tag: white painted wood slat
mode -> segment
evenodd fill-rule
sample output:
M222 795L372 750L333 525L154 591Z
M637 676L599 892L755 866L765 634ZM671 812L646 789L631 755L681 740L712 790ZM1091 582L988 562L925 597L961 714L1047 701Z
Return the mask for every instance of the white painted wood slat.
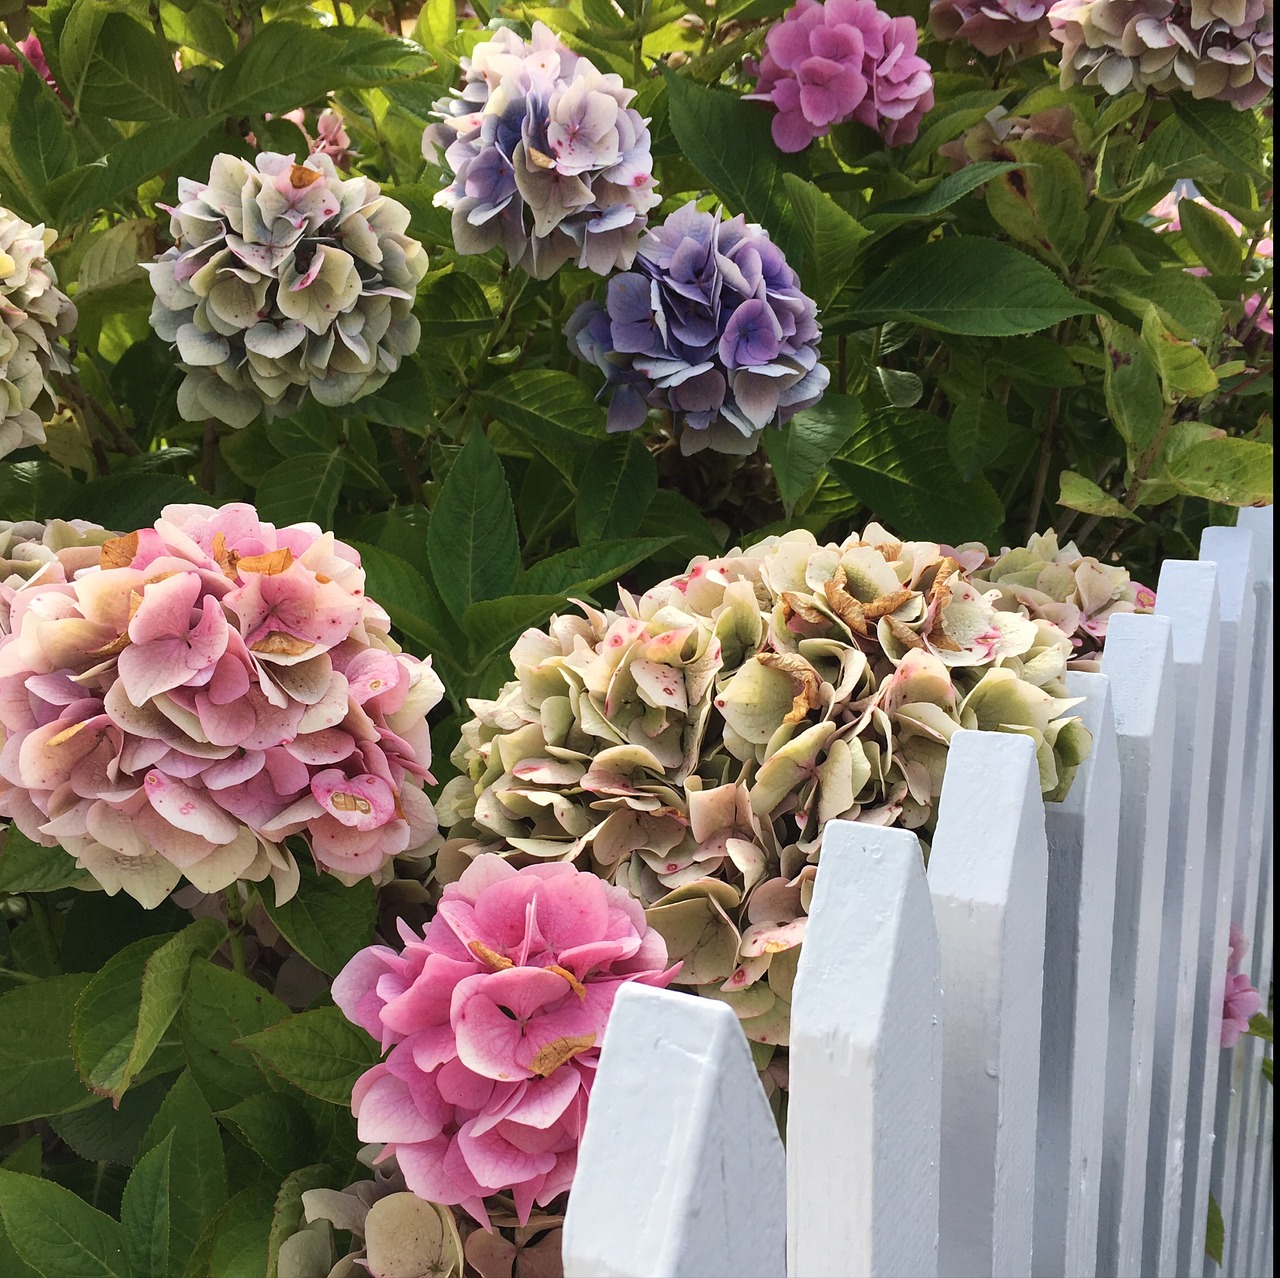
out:
M961 731L952 738L928 871L941 952L944 1017L939 1274L969 1277L1025 1278L1031 1273L1047 856L1039 776L1032 740L1022 735Z
M1120 790L1118 757L1108 679L1102 674L1068 672L1067 691L1085 700L1076 712L1093 735L1093 745L1064 802L1046 805L1048 873L1033 1265L1036 1278L1092 1278L1096 1268L1099 1183L1103 1130L1103 1091L1098 1078L1106 1057Z
M564 1278L783 1278L785 1271L786 1174L783 1147L739 1021L727 1004L630 983L619 990L606 1032L564 1228Z
M938 1176L942 1041L938 943L920 845L910 832L836 820L827 827L792 1003L787 1126L789 1273L797 1278L898 1278L902 1275L935 1278L938 1261Z
M1218 626L1217 570L1211 562L1166 561L1157 586L1157 613L1170 619L1176 720L1164 902L1162 951L1158 979L1155 1052L1153 1059L1151 1125L1148 1153L1142 1272L1159 1278L1176 1278L1178 1237L1183 1190L1189 1071L1203 892L1210 761L1217 696Z
M1102 668L1111 680L1122 781L1122 800L1117 868L1099 1230L1098 1272L1123 1278L1140 1274L1157 986L1168 828L1174 716L1169 619L1125 613L1110 619Z

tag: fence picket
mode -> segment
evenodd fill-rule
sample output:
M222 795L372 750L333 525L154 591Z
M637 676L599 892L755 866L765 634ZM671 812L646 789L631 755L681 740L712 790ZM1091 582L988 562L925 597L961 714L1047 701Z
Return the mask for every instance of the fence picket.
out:
M1188 1114L1188 1168L1196 1168L1196 1202L1185 1201L1178 1253L1179 1273L1203 1273L1213 1263L1204 1256L1204 1232L1211 1189L1221 1207L1230 1237L1230 1204L1224 1200L1224 1174L1230 1126L1231 1062L1220 1050L1222 999L1236 872L1243 843L1245 773L1256 767L1257 749L1248 744L1257 735L1257 715L1251 716L1256 601L1253 587L1258 551L1257 540L1247 528L1206 528L1201 538L1201 560L1216 562L1221 628L1219 636L1219 699L1215 721L1208 828L1220 837L1210 919L1202 917L1201 966L1196 985L1197 1020L1192 1041L1204 1043L1203 1051L1192 1050ZM1206 872L1206 908L1210 901Z
M570 1278L780 1278L785 1274L786 1173L783 1147L738 1020L727 1004L629 983L618 992L606 1033L564 1228L564 1273Z
M1118 758L1108 678L1095 673L1068 673L1068 692L1085 699L1077 711L1093 736L1093 746L1063 803L1047 805L1048 884L1045 944L1033 1268L1037 1278L1068 1274L1076 1278L1092 1278L1096 1267L1099 1170L1102 1155L1103 1095L1097 1084L1098 1062L1106 1061L1110 973L1120 792Z
M961 731L952 738L928 872L941 953L944 1018L939 1270L943 1276L1022 1278L1031 1272L1047 861L1039 774L1032 740L1022 735Z
M1168 831L1174 721L1170 621L1165 617L1123 614L1111 619L1101 670L1111 679L1122 783L1122 801L1116 883L1099 1231L1099 1272L1124 1277L1140 1274L1157 986Z
M793 996L789 1068L791 1088L787 1122L789 1274L811 1278L936 1276L938 1264L938 1176L942 1041L938 943L919 842L910 832L836 820L828 825Z
M1167 860L1163 904L1163 935L1158 979L1150 1138L1148 1147L1142 1273L1175 1278L1184 1174L1188 1087L1207 830L1209 763L1217 695L1218 618L1216 567L1208 562L1166 561L1157 586L1157 612L1171 621L1175 730Z
M1248 728L1251 753L1247 753L1240 822L1240 838L1231 913L1251 941L1244 967L1256 987L1270 968L1259 965L1265 950L1259 907L1265 901L1270 865L1262 863L1267 781L1271 774L1271 749L1274 639L1272 619L1272 511L1268 509L1243 512L1240 525L1253 534L1255 625ZM1227 1223L1224 1263L1227 1271L1248 1278L1249 1233L1256 1189L1256 1135L1265 1086L1260 1075L1262 1042L1250 1036L1236 1047L1241 1061L1241 1085L1231 1100L1224 1176L1234 1178L1229 1195L1237 1205Z
M1269 1228L1269 1215L1273 1175L1273 1155L1274 1098L1272 1086L1262 1083L1260 1087L1261 1111L1254 1129L1254 1139L1256 1144L1254 1198L1251 1214L1246 1272L1253 1275L1266 1273L1271 1260L1271 1238ZM1260 937L1252 979L1256 987L1265 991L1271 979L1274 935L1273 788L1269 783L1266 788L1262 834L1262 866L1266 887L1265 892L1260 888L1255 936ZM1274 751L1272 747L1267 772L1273 776ZM1262 1055L1273 1056L1273 1049L1265 1049Z

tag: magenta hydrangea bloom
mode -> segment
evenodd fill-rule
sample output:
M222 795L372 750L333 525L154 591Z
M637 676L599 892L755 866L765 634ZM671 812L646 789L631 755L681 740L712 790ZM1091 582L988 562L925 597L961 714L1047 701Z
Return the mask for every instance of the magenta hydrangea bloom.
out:
M384 1144L383 1157L394 1156L409 1189L431 1202L460 1206L487 1227L485 1197L510 1190L523 1224L535 1203L543 1205L570 1186L603 1033L617 990L628 981L663 987L675 977L662 936L648 927L642 907L623 889L561 862L516 869L496 854L478 856L456 882L446 885L436 914L420 936L401 922L402 952L381 945L364 949L349 962L333 983L333 998L346 1016L378 1040L388 1057L358 1079L351 1098L361 1141Z
M798 411L817 402L829 382L829 371L817 360L820 336L815 303L801 291L798 277L764 229L741 216L725 221L689 202L644 237L633 270L610 279L606 305L588 301L569 319L568 336L572 349L605 372L610 397L608 430L631 431L644 423L651 406L669 410L685 454L707 449L743 455L754 450L765 428L784 423Z
M891 18L871 0L800 0L768 32L756 92L749 98L771 101L778 111L772 122L773 139L783 152L799 152L834 126L854 119L879 132L889 147L914 142L923 116L934 106L933 77L929 64L918 54L918 34L910 17Z
M63 847L111 894L123 889L150 908L166 897L183 875L204 892L219 891L238 879L274 879L278 901L295 891L299 871L285 840L301 835L319 867L347 883L387 873L393 855L421 848L436 832L435 810L423 791L431 756L427 715L444 691L429 664L402 652L390 637L387 613L367 597L358 553L312 524L274 528L246 504L168 506L154 526L107 541L90 567L38 577L12 595L8 634L0 642L0 811L40 844Z
M586 58L575 54L543 23L535 21L529 43L503 27L461 60L465 80L461 91L434 104L443 121L424 131L423 154L433 164L443 159L455 177L434 202L452 210L454 247L466 255L502 246L510 262L538 278L547 278L568 260L601 275L630 265L649 210L660 201L653 182L648 121L629 105L635 95L615 73L602 73Z
M1233 1048L1241 1036L1248 1032L1250 1019L1262 1008L1261 993L1252 985L1249 975L1240 970L1249 947L1249 943L1242 929L1234 922L1230 924L1228 964L1224 987L1220 1044L1223 1049Z

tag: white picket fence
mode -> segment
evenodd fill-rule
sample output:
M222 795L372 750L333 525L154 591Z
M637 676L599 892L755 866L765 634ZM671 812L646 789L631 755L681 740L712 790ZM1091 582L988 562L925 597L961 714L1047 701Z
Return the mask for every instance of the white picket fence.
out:
M1230 1054L1218 1047L1229 922L1240 922L1252 942L1245 968L1265 993L1272 962L1272 509L1243 510L1237 527L1206 530L1199 561L1167 561L1157 584L1157 616L1120 615L1111 622L1101 674L1068 675L1096 744L1064 804L1042 804L1032 743L1022 735L961 732L953 740L927 874L915 835L840 821L828 829L794 995L785 1151L740 1027L728 1005L632 985L621 991L607 1032L565 1227L566 1278L845 1278L1215 1275L1203 1251L1210 1189L1227 1220L1222 1275L1272 1274L1272 1090L1260 1073L1261 1041L1249 1036Z

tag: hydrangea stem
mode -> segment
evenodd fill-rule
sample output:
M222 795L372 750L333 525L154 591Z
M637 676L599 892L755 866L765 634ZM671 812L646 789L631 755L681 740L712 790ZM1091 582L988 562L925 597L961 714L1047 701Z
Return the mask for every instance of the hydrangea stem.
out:
M225 889L224 896L227 911L229 928L229 944L233 968L239 975L247 975L247 960L243 934L244 918L244 904L239 896L238 884L234 883Z

